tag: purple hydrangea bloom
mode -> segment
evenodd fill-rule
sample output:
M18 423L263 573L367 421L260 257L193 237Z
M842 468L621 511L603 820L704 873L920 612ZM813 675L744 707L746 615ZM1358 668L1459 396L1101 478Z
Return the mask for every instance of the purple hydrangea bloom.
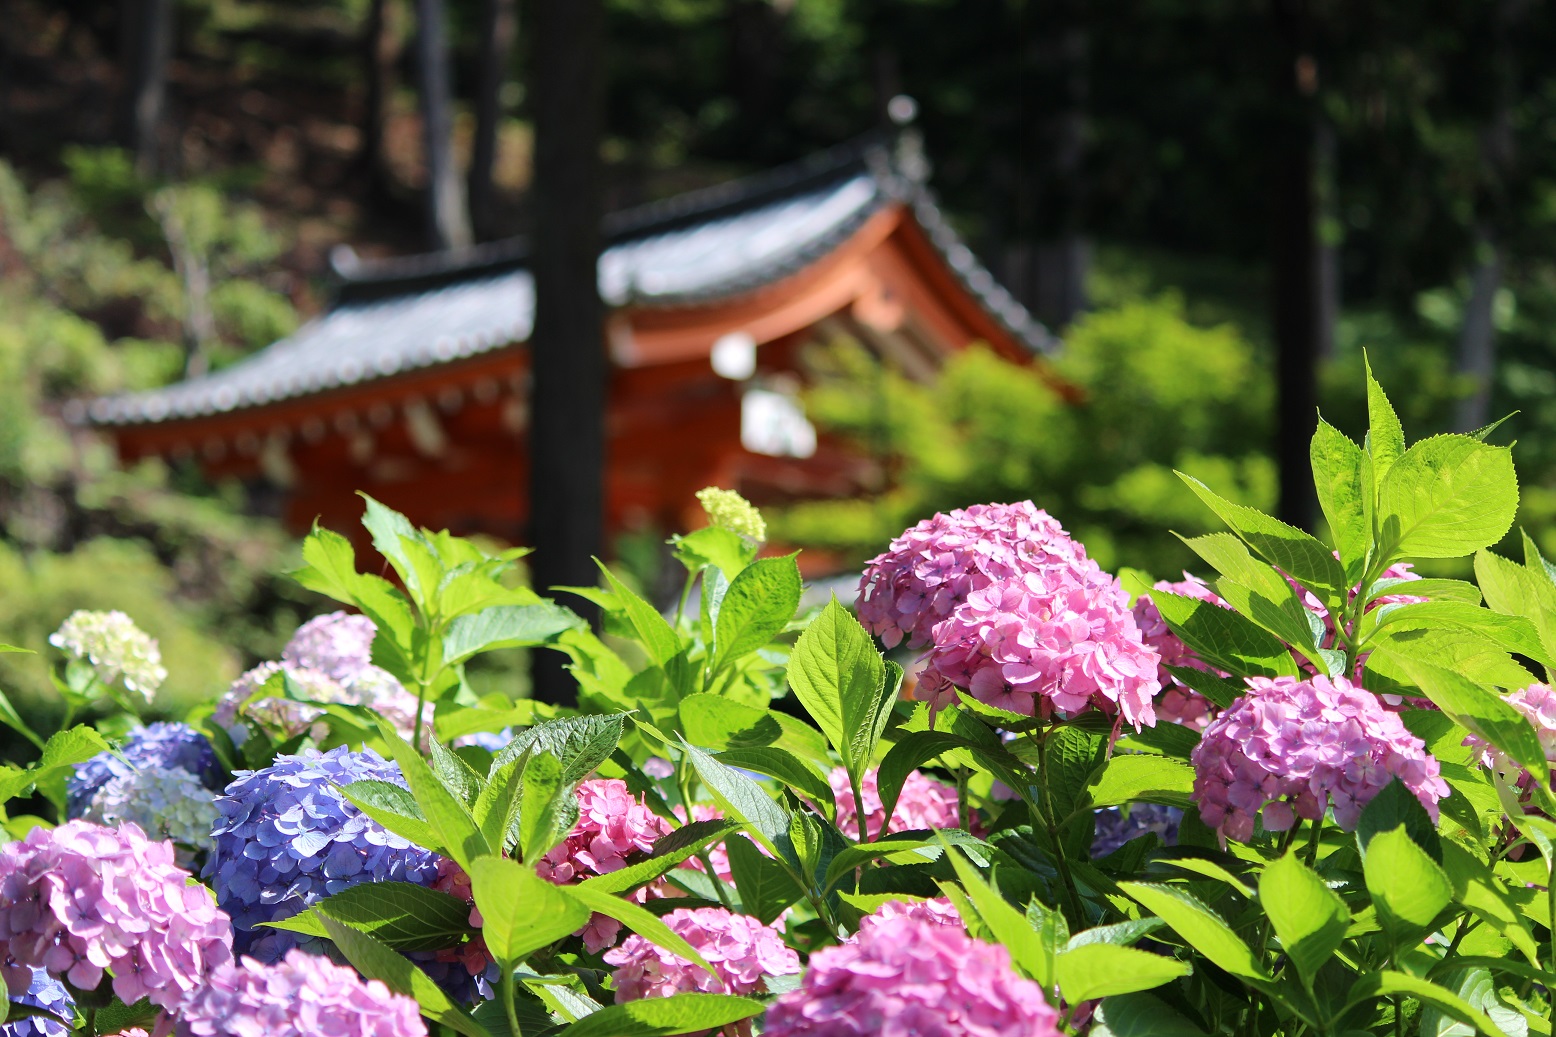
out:
M13 959L0 966L6 974L8 987L15 974L19 986L22 979L26 981L26 992L12 997L13 1001L27 1006L44 1010L63 1020L70 1020L74 1013L74 1003L63 983L50 975L46 969L18 965ZM0 1037L62 1037L72 1031L69 1022L57 1021L40 1016L31 1016L0 1025Z
M892 541L886 552L869 561L861 578L856 605L860 621L891 648L904 641L912 648L932 643L934 628L973 592L1001 579L1053 566L1071 566L1086 558L1083 546L1070 538L1058 521L1028 501L1016 503L979 505L936 515L917 524Z
M352 752L343 746L322 754L315 750L278 758L268 769L240 773L217 800L218 819L212 833L216 843L203 873L216 890L219 905L233 917L236 951L267 963L277 961L294 947L321 944L317 939L260 926L264 923L289 917L331 894L361 882L402 881L431 886L437 878L439 856L383 828L343 797L338 787L367 779L405 785L398 766L371 750Z
M282 659L285 665L292 668L317 671L338 682L350 681L371 665L371 648L376 632L373 622L364 616L337 611L314 618L300 626L283 650Z
M1128 807L1127 813L1116 806L1096 811L1094 835L1091 851L1092 858L1104 857L1116 851L1130 841L1150 833L1158 835L1166 846L1176 845L1178 828L1184 812L1180 809L1163 805L1135 802Z
M213 748L204 735L186 724L159 722L132 731L117 754L110 752L99 753L77 767L73 776L67 782L67 815L71 818L79 817L97 792L112 779L128 776L141 768L158 768L185 770L194 775L205 788L216 790L222 787L224 776Z
M353 969L294 949L281 962L268 964L249 959L221 970L180 1009L176 1034L185 1037L426 1037L426 1028L414 999L393 993L379 980L364 981Z
M1194 797L1203 820L1224 837L1247 842L1253 835L1255 818L1260 816L1267 831L1286 831L1301 818L1316 820L1332 807L1337 824L1352 831L1362 810L1393 777L1399 777L1436 821L1438 800L1450 794L1436 759L1426 753L1423 741L1409 732L1397 714L1386 710L1375 695L1357 688L1345 679L1316 676L1307 679L1247 677L1248 692L1210 724L1191 757L1195 768Z
M814 952L800 987L778 998L766 1014L766 1037L857 1037L878 1035L930 1037L1059 1037L1058 1015L1037 984L1014 973L1006 948L971 938L959 927L917 911L865 917L858 932L844 944Z
M35 828L25 840L0 847L0 954L21 965L42 967L82 991L94 991L110 972L113 992L128 1004L146 997L162 1008L172 1008L205 982L212 970L231 960L232 926L203 886L189 884L189 873L176 866L170 842L150 842L132 823L113 830L82 821L70 821L54 829ZM13 969L7 976L8 985L17 979Z

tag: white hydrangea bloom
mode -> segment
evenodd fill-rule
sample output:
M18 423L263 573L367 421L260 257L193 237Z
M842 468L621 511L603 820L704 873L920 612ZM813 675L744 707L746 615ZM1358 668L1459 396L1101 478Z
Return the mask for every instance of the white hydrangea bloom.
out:
M139 825L152 839L170 839L179 846L203 850L209 843L217 812L214 793L205 788L194 774L179 768L147 767L111 779L95 794L83 813L85 819L112 827L127 822Z
M120 611L100 611L78 610L70 615L49 639L50 644L75 657L90 662L103 682L110 685L121 678L126 688L143 696L149 703L169 673L162 665L158 642L138 628L128 615Z

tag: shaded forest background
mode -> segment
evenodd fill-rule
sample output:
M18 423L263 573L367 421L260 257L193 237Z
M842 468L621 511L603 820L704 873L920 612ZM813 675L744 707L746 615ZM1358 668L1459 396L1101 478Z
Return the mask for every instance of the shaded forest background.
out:
M801 505L773 518L782 539L860 559L928 511L982 500L1032 498L1059 516L1104 562L1172 575L1187 559L1166 530L1197 533L1209 524L1170 473L1184 468L1245 501L1307 521L1305 438L1316 405L1347 432L1360 432L1362 349L1397 400L1411 435L1479 426L1514 409L1526 527L1556 547L1556 51L1556 12L1531 0L1345 3L1309 0L604 0L602 16L603 207L615 209L785 162L891 124L892 98L913 97L935 191L981 258L1068 343L1056 366L1088 392L1082 407L1063 406L1037 377L978 352L957 360L933 388L896 378L847 341L818 356L812 416L879 458L879 492L866 500ZM268 657L313 602L281 576L295 547L234 487L150 464L123 472L100 445L60 420L67 401L86 394L159 384L230 362L286 333L327 302L332 249L376 257L536 231L534 77L553 8L532 0L10 0L0 30L0 631L35 648L71 607L124 607L164 642L175 697L202 695L251 660ZM658 530L612 548L648 584ZM0 669L0 682L26 685L34 668Z

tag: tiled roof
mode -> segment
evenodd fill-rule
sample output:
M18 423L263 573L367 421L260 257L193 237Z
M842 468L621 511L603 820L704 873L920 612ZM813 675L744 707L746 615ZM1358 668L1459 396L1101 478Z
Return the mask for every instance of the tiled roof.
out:
M1037 353L1054 346L1053 337L995 281L955 235L923 186L897 173L880 142L861 141L769 173L615 214L606 222L607 243L599 265L600 292L608 305L646 307L704 303L745 293L796 272L840 245L869 217L893 201L906 201L949 265L992 316ZM528 339L534 312L534 291L523 240L517 239L467 250L376 262L336 264L340 283L334 307L288 337L225 369L161 389L94 400L79 417L96 425L142 424L210 415L307 395L474 355Z

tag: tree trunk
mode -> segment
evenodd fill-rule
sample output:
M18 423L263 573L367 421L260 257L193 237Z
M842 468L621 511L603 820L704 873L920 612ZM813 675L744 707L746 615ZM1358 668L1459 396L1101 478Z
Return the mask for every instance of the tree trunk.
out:
M1475 263L1458 344L1457 370L1471 381L1472 390L1460 403L1455 423L1461 431L1470 432L1489 424L1496 355L1495 301L1503 285L1505 259L1501 229L1506 219L1506 193L1515 157L1512 114L1516 85L1510 36L1524 6L1520 0L1497 0L1490 11L1492 20L1489 74L1493 85L1488 123L1481 136L1483 188L1477 206L1481 214L1476 222L1474 238Z
M495 168L503 110L501 97L517 32L517 0L484 0L483 11L479 76L476 95L475 128L469 183L470 211L476 234L483 240L490 240L500 234L494 183Z
M1341 303L1341 225L1337 211L1337 142L1334 127L1321 118L1315 126L1315 184L1318 230L1315 250L1317 306L1316 357L1323 362L1335 358L1337 328Z
M1270 155L1271 164L1272 323L1275 341L1278 401L1275 453L1279 471L1278 517L1299 528L1312 529L1317 514L1309 453L1317 412L1316 361L1320 351L1318 206L1315 156L1318 128L1316 113L1317 68L1312 51L1311 15L1304 0L1277 0L1274 8L1279 60L1275 90Z
M467 247L472 241L463 185L455 167L452 137L452 99L443 0L416 0L418 26L417 45L427 178L426 195L429 231L434 247L441 249Z
M120 34L121 66L124 78L120 118L121 143L134 154L138 171L146 178L158 173L159 132L165 115L167 67L172 50L174 13L172 0L120 0Z
M533 6L532 55L535 132L535 214L533 265L537 313L530 342L532 373L531 425L530 538L535 548L532 578L537 591L560 585L595 585L599 577L592 560L603 553L605 418L608 373L604 337L604 310L598 291L603 172L600 149L604 118L604 0L541 1ZM577 693L556 652L534 652L533 695L543 702L570 702Z
M362 38L363 79L365 87L361 148L357 160L359 172L374 194L387 193L387 163L384 144L384 133L397 80L397 68L402 52L404 8L402 0L371 0Z

